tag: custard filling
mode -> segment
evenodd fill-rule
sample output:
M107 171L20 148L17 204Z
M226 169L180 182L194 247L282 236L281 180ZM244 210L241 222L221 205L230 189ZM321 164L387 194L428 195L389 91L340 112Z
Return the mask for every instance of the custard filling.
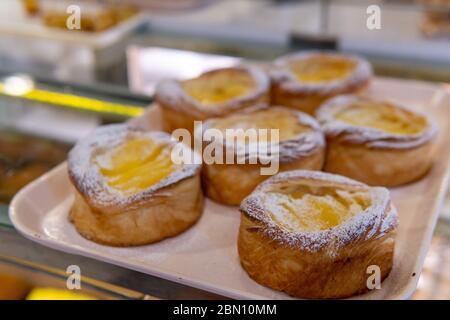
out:
M319 55L321 56L314 56L304 59L295 61L290 63L290 68L298 80L308 83L316 83L332 81L342 79L347 77L352 73L356 66L355 62L345 58L337 57L325 56Z
M184 91L194 99L203 105L212 105L221 103L247 95L252 91L255 85L254 80L249 75L225 72L217 72L217 73L203 77L186 81L182 85Z
M390 108L387 104L379 103L358 102L350 105L336 115L336 119L352 125L373 128L389 133L396 134L417 134L423 131L426 126L426 120L422 117L397 108Z
M371 203L370 197L366 191L362 190L347 190L331 187L297 186L299 185L282 190L272 191L267 194L266 200L266 207L270 208L272 220L278 225L292 232L304 231L309 232L320 231L330 229L343 223L349 219L367 209Z
M154 185L162 180L175 171L176 168L170 157L170 147L157 142L149 138L133 138L111 150L99 154L95 157L95 161L109 186L126 194L131 195L138 193Z
M219 120L215 123L214 128L221 130L224 135L225 135L227 129L235 130L239 129L246 130L255 130L266 129L268 130L279 129L279 140L282 141L290 139L304 132L311 130L308 126L302 125L299 121L298 117L286 110L282 110L274 108L272 108L262 110L249 114L242 114L233 116ZM259 134L258 130L258 141L263 142L270 140L270 131L266 134Z

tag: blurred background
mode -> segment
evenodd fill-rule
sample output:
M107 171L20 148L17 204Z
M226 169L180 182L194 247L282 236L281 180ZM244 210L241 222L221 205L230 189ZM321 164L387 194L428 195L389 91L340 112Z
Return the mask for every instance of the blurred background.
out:
M82 266L86 275L91 277L86 294L101 298L124 298L139 299L162 298L217 298L208 293L89 259L57 252L30 242L16 233L7 217L8 203L20 188L65 160L67 153L75 141L100 124L119 122L140 115L151 102L155 83L164 78L190 78L210 69L236 64L243 60L263 63L288 52L311 49L335 50L363 55L374 65L375 75L450 84L450 0L333 0L311 1L289 0L97 0L1 0L0 5L0 298L2 298L1 286L7 284L19 288L16 297L25 297L32 288L47 287L64 288L65 267L72 262ZM414 299L450 299L450 196L448 196L442 210ZM377 5L381 10L381 29L370 30L366 24L369 5ZM81 15L80 25L66 25L69 17L79 8Z

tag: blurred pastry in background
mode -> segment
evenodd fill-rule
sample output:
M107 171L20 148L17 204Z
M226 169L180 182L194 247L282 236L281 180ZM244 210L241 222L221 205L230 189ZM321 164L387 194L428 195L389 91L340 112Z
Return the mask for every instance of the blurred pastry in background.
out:
M95 32L104 31L137 14L138 10L134 5L126 4L115 2L109 2L93 0L80 0L76 2L64 0L24 0L23 5L25 10L28 14L37 15L42 19L42 23L47 26L63 29L67 29L67 24L68 20L73 13L67 11L70 6L75 5L80 8L80 31Z
M18 277L7 274L0 274L0 300L21 300L25 298L32 287L26 282L22 279Z
M421 29L424 35L431 38L438 37L450 37L450 9L446 12L437 12L431 11L426 13L421 23Z
M321 124L327 139L327 154L324 170L330 172L343 175L371 185L396 186L411 182L422 177L431 167L433 159L433 149L437 128L433 121L422 115L392 103L351 95L342 95L334 98L324 103L317 112L316 117Z
M253 107L259 104L267 104L269 100L270 81L268 75L258 68L254 67L239 66L212 70L205 73L196 78L182 81L170 80L161 82L156 88L155 99L162 111L164 131L170 132L179 128L184 128L193 133L194 121L212 118L221 117Z
M272 104L290 107L313 115L318 107L326 100L339 94L355 93L359 93L365 90L368 86L372 76L372 69L370 63L364 59L356 56L329 52L313 51L308 51L288 55L280 58L275 61L271 72L272 80Z
M201 162L186 144L173 141L170 135L164 132L148 132L131 128L126 125L107 125L97 129L89 136L79 141L69 154L68 167L70 179L75 188L75 200L70 213L70 220L81 235L90 240L112 246L132 246L149 244L181 233L193 225L201 215L203 207L203 195L201 189L200 176ZM192 159L190 163L173 161L172 156L172 149L179 146L178 151Z
M27 184L65 160L69 146L59 142L44 139L32 136L4 130L0 130L0 203L8 203L17 192Z
M315 171L296 170L279 173L261 184L241 203L241 221L238 238L238 251L242 266L252 279L261 284L276 290L283 291L293 296L303 298L343 298L368 291L367 272L369 266L377 265L382 280L388 276L393 265L395 240L398 223L397 211L392 203L389 190L382 187L370 187L357 181L341 176Z
M39 0L22 0L22 4L27 14L32 15L36 15L39 11Z

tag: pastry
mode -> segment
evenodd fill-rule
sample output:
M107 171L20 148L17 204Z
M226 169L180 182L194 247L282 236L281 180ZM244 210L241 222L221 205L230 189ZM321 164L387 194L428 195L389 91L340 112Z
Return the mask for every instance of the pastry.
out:
M322 102L338 94L356 93L364 91L368 85L372 75L372 70L369 62L359 57L328 52L311 51L313 52L298 53L282 57L275 61L272 73L272 104L282 105L294 108L313 115Z
M26 13L31 16L35 15L39 13L39 0L22 0L22 5Z
M194 224L201 215L203 203L200 179L200 164L182 164L172 161L171 151L176 144L166 132L146 132L131 128L126 125L108 125L95 130L93 134L77 143L70 153L68 169L70 178L75 188L75 201L70 213L70 219L80 234L89 239L99 243L115 246L128 246L149 244L179 234ZM183 149L183 153L192 155L193 159L200 156L180 142L178 147ZM201 163L198 159L192 163Z
M92 296L64 289L50 288L41 288L37 287L32 289L26 298L26 300L96 300L96 298Z
M421 6L421 11L423 12L421 22L420 20L419 26L422 32L426 37L433 38L450 38L450 0L417 0Z
M327 138L327 156L324 170L330 172L344 175L371 185L396 186L416 180L425 174L432 164L432 153L434 137L437 131L436 127L432 121L424 116L389 102L379 101L368 98L353 96L339 96L328 101L318 109L316 117L322 125Z
M214 117L221 117L253 106L262 103L268 103L269 99L270 83L269 77L260 69L253 67L248 67L240 66L213 70L203 74L196 78L182 81L169 80L161 82L156 88L155 97L156 102L160 105L162 112L163 123L165 131L170 132L179 128L184 128L193 133L194 120L203 120Z
M450 13L446 12L428 12L423 18L420 25L420 29L425 36L429 38L448 38L450 35Z
M69 146L62 143L41 138L8 130L0 130L0 204L4 202L8 203L17 192L23 187L66 159Z
M203 134L209 129L221 130L224 139L218 143L225 157L233 154L232 161L215 161L211 163L205 161L202 175L202 179L206 195L219 203L230 205L239 205L243 198L250 194L257 185L270 176L280 171L299 169L321 170L324 162L325 150L324 137L319 125L315 119L304 113L289 108L270 106L272 107L260 107L259 109L222 118L212 119L206 121L203 126ZM236 135L236 140L225 137L228 129L241 129L245 131L253 128L263 148L266 142L279 150L273 154L265 153L263 149L258 150L250 148L250 142L243 133ZM269 131L265 137L258 129L278 129L278 140L271 141ZM217 143L217 141L211 141L203 135L203 155L207 157L207 149L210 143ZM196 132L196 138L202 138L202 135ZM272 156L273 160L269 161L268 156ZM266 172L261 168L267 168ZM270 173L269 168L274 169Z
M296 170L275 175L258 186L241 204L241 222L238 239L238 248L241 264L251 278L262 285L285 292L294 297L307 298L343 298L369 291L367 283L373 266L379 267L379 281L387 277L392 267L396 230L398 223L397 212L390 199L390 192L385 187L371 187L345 177L316 171Z

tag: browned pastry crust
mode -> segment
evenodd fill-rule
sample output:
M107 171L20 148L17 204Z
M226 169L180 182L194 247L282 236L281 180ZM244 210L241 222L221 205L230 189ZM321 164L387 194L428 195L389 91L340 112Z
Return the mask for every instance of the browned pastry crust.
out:
M205 163L202 172L202 179L204 192L210 198L217 202L227 205L239 205L242 200L253 191L258 184L271 176L261 174L261 168L270 166L259 162L251 165L248 160L245 164L236 163L237 155L236 152L234 164L221 164L215 163L209 164ZM254 115L262 110L280 110L288 113L297 118L299 123L309 128L308 131L284 141L280 141L279 148L279 171L285 171L298 169L315 170L321 170L323 166L325 155L325 147L323 135L317 122L311 117L306 114L287 108L273 106L268 108L262 108L246 113L242 113L242 116ZM221 121L220 119L210 119L204 123L203 129L214 128L215 124ZM226 142L223 146L224 154L227 152ZM203 147L205 148L209 145L206 141ZM246 161L250 155L245 155ZM221 119L227 120L231 117ZM240 116L230 116L236 118Z
M241 222L238 239L238 248L241 264L251 278L262 285L284 292L295 297L321 299L348 297L368 291L368 267L374 265L380 267L380 279L384 280L389 274L392 267L396 230L398 223L396 211L389 200L389 190L382 188L372 188L350 179L320 172L297 171L281 173L265 181L248 197L241 204ZM357 215L330 229L306 232L289 230L274 222L272 217L273 211L260 200L272 190L297 185L325 186L329 188L336 187L349 190L365 190L372 193L373 205Z
M186 230L196 222L201 215L203 207L203 195L201 190L200 165L180 165L176 171L154 185L136 194L128 196L115 191L108 186L94 164L90 160L91 156L101 149L110 147L120 141L133 137L149 136L164 143L170 143L170 136L161 132L146 133L123 125L110 125L98 129L89 137L79 142L71 152L69 158L69 176L75 188L75 200L70 213L70 220L75 226L78 232L86 238L99 243L114 246L132 246L148 244L176 235Z
M182 81L169 80L161 82L156 88L155 97L155 101L161 106L164 130L169 133L178 128L184 128L193 133L194 120L204 120L209 118L226 116L235 112L244 110L255 105L268 103L270 98L270 81L268 76L263 71L256 67L238 66L213 70L205 73L196 78ZM241 84L249 87L249 92L243 95L235 97L219 103L203 103L193 98L185 91L184 86L188 86L200 89L212 87L216 85L216 89L230 84Z
M392 149L368 148L367 146L344 143L330 139L327 141L327 151L326 162L324 171L341 174L366 183L370 185L378 185L391 187L400 185L415 181L423 177L428 171L432 163L433 158L432 155L433 145L431 141L415 148L407 149Z
M307 113L313 115L318 107L326 100L332 97L340 94L361 93L365 91L369 85L372 74L371 66L367 61L359 57L328 52L313 51L293 54L277 59L274 64L271 74L272 78L272 90L271 103L294 108ZM330 81L326 81L311 83L301 81L297 79L289 67L290 64L310 58L319 59L345 59L356 64L354 69L350 74L343 78Z
M433 122L425 117L393 104L368 99L354 96L339 96L325 103L317 112L317 118L324 128L327 139L327 152L324 170L330 172L343 175L371 185L392 186L397 186L417 180L427 173L432 164L433 158L434 137L437 130ZM359 126L348 125L336 120L333 115L342 108L355 102L372 103L388 108L388 116L398 115L410 121L424 121L426 125L425 129L417 134L393 134L370 128Z

